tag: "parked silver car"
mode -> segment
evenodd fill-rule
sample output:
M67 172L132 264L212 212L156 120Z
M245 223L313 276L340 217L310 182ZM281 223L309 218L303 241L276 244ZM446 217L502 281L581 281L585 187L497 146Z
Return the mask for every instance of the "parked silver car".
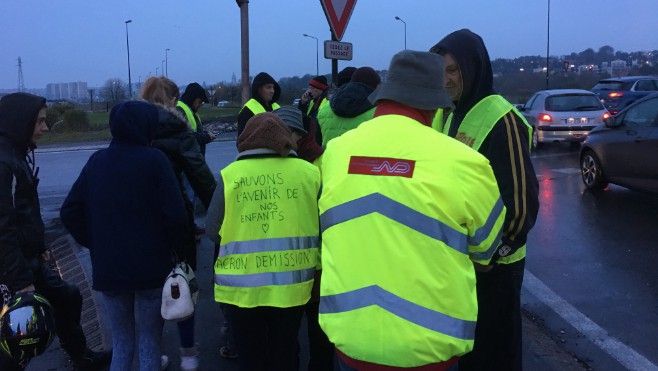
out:
M597 96L590 91L578 89L556 89L536 92L520 110L528 122L533 128L533 148L537 148L542 143L564 141L579 143L584 140L590 130L596 126L604 123L604 119L610 116L609 112L605 109Z

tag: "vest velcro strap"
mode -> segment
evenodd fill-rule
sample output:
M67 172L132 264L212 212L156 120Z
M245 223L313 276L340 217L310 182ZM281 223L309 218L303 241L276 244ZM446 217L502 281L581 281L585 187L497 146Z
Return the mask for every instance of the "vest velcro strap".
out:
M241 275L215 274L215 283L220 286L245 287L258 287L276 285L274 286L287 285L291 285L306 282L314 279L315 269L313 266L312 268L291 271L279 272L271 272L251 274Z
M245 254L259 252L281 251L288 250L297 250L315 248L320 248L320 240L318 236L307 236L305 237L288 237L267 239L231 242L225 245L222 245L220 249L219 257L223 257L232 254Z
M321 228L322 232L340 223L373 213L378 213L429 237L441 241L449 247L463 254L468 254L468 239L466 235L435 219L427 216L407 206L379 193L375 193L355 199L329 209L320 216Z
M474 340L476 322L459 319L424 307L404 299L376 285L372 285L361 289L334 295L322 296L319 310L321 314L340 313L359 309L375 305L407 321L427 329L460 339L467 340Z

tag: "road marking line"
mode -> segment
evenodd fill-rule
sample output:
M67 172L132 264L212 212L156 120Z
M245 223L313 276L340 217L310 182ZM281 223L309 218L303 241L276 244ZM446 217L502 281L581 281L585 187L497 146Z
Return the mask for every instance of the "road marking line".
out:
M524 285L532 294L545 304L593 343L624 366L629 370L646 371L658 371L658 367L646 358L631 348L615 338L610 336L605 330L586 316L549 288L529 271L525 270Z
M567 174L573 174L580 173L581 171L580 169L576 168L560 168L558 169L551 169L551 171Z
M554 157L571 156L578 155L578 153L576 152L567 152L563 153L549 154L544 154L540 155L536 154L531 155L531 159L535 159L543 158Z
M53 194L55 195L51 195L39 196L40 201L41 200L45 199L58 198L66 198L67 194Z

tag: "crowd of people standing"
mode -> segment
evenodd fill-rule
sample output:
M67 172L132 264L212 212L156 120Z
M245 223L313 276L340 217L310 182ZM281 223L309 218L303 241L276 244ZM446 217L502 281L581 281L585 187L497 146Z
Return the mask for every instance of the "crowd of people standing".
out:
M142 86L138 100L119 103L110 111L111 144L91 155L61 207L61 220L74 239L91 252L93 289L101 293L112 331L112 352L95 352L87 348L80 324L81 297L78 289L51 272L39 206L34 148L45 132L45 99L19 92L0 99L0 258L0 284L8 319L23 294L35 292L43 296L54 314L56 332L75 369L125 371L138 364L140 370L160 370L169 367L169 357L162 353L161 297L164 280L174 263L184 261L196 270L199 229L195 221L196 198L206 209L205 234L214 244L213 296L223 314L224 324L203 324L203 331L226 329L228 343L221 347L221 357L234 358L242 371L275 370L514 370L522 370L520 296L528 232L533 228L538 210L538 183L529 157L530 127L509 102L494 92L490 57L481 37L466 29L448 34L427 52L405 50L393 56L384 82L372 67L346 67L330 85L325 75L312 78L297 106L280 106L281 86L265 71L254 76L250 96L237 117L237 158L222 170L206 162L205 146L215 138L204 130L198 111L209 99L199 83L188 84L181 95L177 84L165 77L150 77ZM200 363L194 314L177 322L181 370L219 369ZM3 326L1 370L22 370L33 356L8 351L21 346ZM306 317L310 363L300 364L300 325Z

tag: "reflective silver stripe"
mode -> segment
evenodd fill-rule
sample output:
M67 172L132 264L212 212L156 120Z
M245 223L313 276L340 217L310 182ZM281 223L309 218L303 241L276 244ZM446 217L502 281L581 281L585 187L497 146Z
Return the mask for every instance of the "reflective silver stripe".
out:
M480 245L488 237L489 237L497 221L504 209L503 199L499 198L490 213L485 225L479 228L475 233L473 237L469 238L469 244L472 246ZM487 260L492 257L500 242L500 238L502 237L502 227L496 237L485 251L478 252L471 255L474 260Z
M492 242L490 246L484 251L478 252L471 254L472 260L488 260L492 257L499 245L502 235L503 231L501 227L496 237Z
M256 287L273 285L277 286L282 285L290 285L305 282L314 279L315 267L294 271L276 272L271 272L252 274L239 275L215 274L215 283L220 286L245 287Z
M405 320L430 330L464 340L474 340L476 322L458 319L424 307L404 299L385 290L378 286L374 285L368 287L340 294L321 297L320 308L320 314L340 313L375 305Z
M320 216L321 228L322 232L337 224L376 212L430 237L443 242L448 246L464 254L468 254L468 244L466 235L433 218L427 216L403 204L389 198L379 193L375 193L338 205L327 210Z
M223 257L232 254L245 254L257 252L282 251L287 250L295 250L308 249L316 247L320 248L320 240L318 236L310 236L306 237L290 237L267 239L231 242L225 245L222 245L220 249L219 257Z

